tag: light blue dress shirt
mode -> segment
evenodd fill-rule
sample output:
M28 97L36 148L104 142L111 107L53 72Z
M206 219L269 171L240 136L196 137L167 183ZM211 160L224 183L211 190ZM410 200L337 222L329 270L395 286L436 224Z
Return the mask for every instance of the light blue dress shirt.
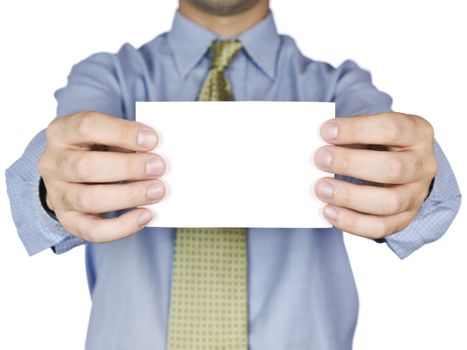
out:
M358 309L357 293L341 231L336 229L248 228L249 301L249 349L326 350L351 350ZM166 349L172 263L176 228L147 228L133 236L110 244L86 244L87 272L92 305L86 349ZM57 91L58 116L85 111L97 111L131 120L135 118L135 101L194 101L208 72L210 61L208 47L217 36L176 13L171 31L161 35L138 49L126 44L116 54L98 53L75 65L70 73L67 86ZM350 116L363 113L372 114L391 110L391 97L375 88L369 73L350 60L335 68L326 63L311 60L302 55L291 37L278 35L271 13L268 17L238 37L245 48L234 59L227 73L237 100L335 101L337 116ZM37 161L44 148L45 136L42 130L31 142L22 157L7 170L6 175L13 216L19 234L30 255L51 247L58 253L62 253L85 242L67 233L42 207L38 192L40 176L37 170ZM451 167L437 144L436 155L440 168L430 195L414 220L406 229L387 238L386 243L402 259L424 244L436 240L447 230L460 205L460 194Z

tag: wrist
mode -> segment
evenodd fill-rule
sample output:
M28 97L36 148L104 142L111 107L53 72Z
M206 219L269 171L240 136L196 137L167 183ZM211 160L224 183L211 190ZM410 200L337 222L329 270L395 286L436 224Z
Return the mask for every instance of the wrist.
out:
M56 214L55 213L51 208L51 206L47 197L47 191L42 177L40 177L39 188L39 195L41 204L44 209L50 216L56 220L57 220Z
M434 186L434 182L436 177L433 177L430 183L428 190L428 192L425 198L424 199L424 203L427 200L431 193Z

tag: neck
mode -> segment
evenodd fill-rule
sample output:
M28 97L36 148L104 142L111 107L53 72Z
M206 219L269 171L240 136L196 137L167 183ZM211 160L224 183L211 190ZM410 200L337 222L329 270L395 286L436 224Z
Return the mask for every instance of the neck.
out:
M207 13L202 11L194 6L188 1L180 1L179 8L180 13L187 18L197 24L211 31L220 36L227 37L231 37L236 36L254 25L266 17L269 12L269 5L268 1L259 1L256 5L244 12L229 16L220 16Z

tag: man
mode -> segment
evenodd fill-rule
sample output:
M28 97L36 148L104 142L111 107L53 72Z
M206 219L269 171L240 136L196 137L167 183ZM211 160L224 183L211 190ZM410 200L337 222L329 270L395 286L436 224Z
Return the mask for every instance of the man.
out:
M117 54L98 53L73 66L67 86L57 91L58 118L32 140L25 153L6 173L13 214L19 233L29 253L33 254L50 247L58 254L86 242L87 272L93 304L87 340L87 349L219 349L350 349L357 316L357 294L342 238L342 230L387 243L399 257L404 258L424 244L439 238L447 229L460 206L460 194L449 164L434 139L432 127L422 117L391 112L391 97L372 86L370 75L349 60L337 68L303 57L291 37L277 35L268 0L182 0L171 30L138 49L125 44ZM164 186L161 180L165 167L161 156L147 153L157 146L157 134L151 129L134 121L134 101L209 99L334 101L338 118L322 125L322 136L329 144L316 152L315 161L321 169L340 176L324 178L317 183L316 194L327 204L324 212L334 229L284 229L250 228L245 236L248 249L248 303L247 326L227 331L242 339L215 338L220 330L203 327L205 315L192 314L177 318L173 305L181 299L174 291L175 258L180 257L178 238L182 231L175 228L144 228L152 216L144 207L121 212L117 211L160 201L164 195ZM194 318L191 326L179 325L190 317ZM207 309L216 303L207 301Z

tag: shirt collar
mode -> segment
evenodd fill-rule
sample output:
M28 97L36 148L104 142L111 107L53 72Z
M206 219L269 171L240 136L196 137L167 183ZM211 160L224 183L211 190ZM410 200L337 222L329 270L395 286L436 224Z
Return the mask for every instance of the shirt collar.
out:
M239 35L238 39L243 45L247 53L258 66L272 79L275 77L276 64L277 56L280 44L280 39L272 13L271 11L268 16L251 28Z
M176 64L183 78L185 77L204 55L211 44L214 40L227 39L218 36L214 33L194 23L176 11L171 30L168 34L168 41L174 53ZM267 74L269 78L274 79L275 73L276 60L280 42L280 40L271 11L267 17L259 22L254 26L236 37L243 45L247 53L256 64Z

